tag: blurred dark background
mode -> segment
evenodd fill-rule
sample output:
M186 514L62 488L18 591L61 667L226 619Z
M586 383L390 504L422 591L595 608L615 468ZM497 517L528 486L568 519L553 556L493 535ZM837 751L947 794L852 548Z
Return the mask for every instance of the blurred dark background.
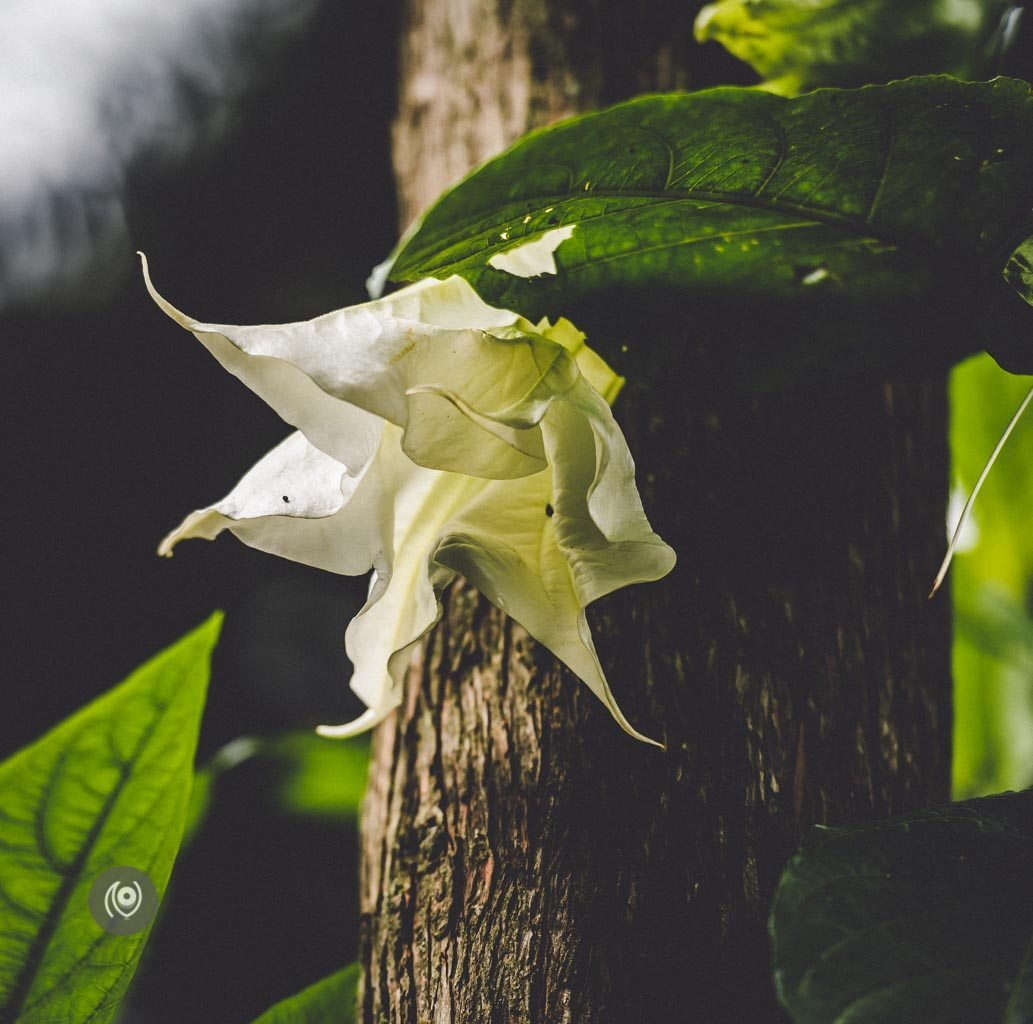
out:
M5 511L4 564L10 587L6 619L10 698L19 713L2 718L6 751L29 740L220 606L228 611L207 728L211 745L241 732L314 722L356 711L342 683L341 606L362 599L364 584L301 569L230 542L184 546L170 562L155 557L156 543L187 511L223 496L252 463L290 430L157 309L144 290L134 250L147 251L155 281L173 301L200 317L242 323L304 319L366 298L364 279L398 237L388 141L394 98L393 6L314 2L306 19L271 27L220 0L237 24L236 67L214 96L172 64L155 92L177 97L166 123L141 130L116 182L83 175L73 160L38 188L36 219L14 224L0 203L0 294L7 298L0 320L6 353L4 475L13 487ZM15 255L43 235L52 247L35 261L51 272L31 282L12 281ZM223 732L214 719L220 699L239 689L232 728ZM68 280L60 259L66 250L84 266ZM87 102L108 100L101 85Z
M125 1023L242 1022L355 957L357 935L355 806L363 775L361 743L334 753L290 740L251 757L252 747L216 753L240 736L273 737L356 716L362 706L347 688L343 628L364 600L366 580L335 577L259 554L231 539L182 545L171 562L156 558L157 541L190 510L222 497L253 462L286 435L288 428L153 305L143 287L133 250L147 251L155 283L172 302L201 319L246 323L301 320L366 298L365 278L394 245L398 231L389 149L400 3L361 4L350 0L185 0L158 8L136 0L59 0L37 7L22 0L0 9L0 336L4 347L4 647L7 665L0 758L32 740L219 608L227 611L202 732L200 761L231 765L203 791L211 806L177 861L170 895L127 1004ZM698 50L699 85L753 81L748 69L711 44ZM1020 70L1031 61L1029 19L1013 57ZM628 29L601 38L625 46L635 18Z
M155 280L174 302L201 317L239 323L303 319L367 298L363 281L398 238L388 136L395 98L395 4L245 0L173 4L170 11L127 0L58 3L0 13L0 121L17 126L0 144L0 336L5 347L3 477L10 483L3 528L5 710L0 716L0 757L32 740L219 608L227 612L204 721L200 763L238 735L271 736L355 717L363 706L349 691L342 629L364 600L366 580L335 577L254 552L233 540L184 546L170 562L155 556L156 543L186 512L220 497L290 429L158 311L145 292L134 250L147 251ZM306 813L278 797L304 750L248 759L220 776L205 820L178 860L169 896L129 998L124 1021L246 1023L271 1004L356 958L355 813ZM348 753L326 762L348 795L365 767Z

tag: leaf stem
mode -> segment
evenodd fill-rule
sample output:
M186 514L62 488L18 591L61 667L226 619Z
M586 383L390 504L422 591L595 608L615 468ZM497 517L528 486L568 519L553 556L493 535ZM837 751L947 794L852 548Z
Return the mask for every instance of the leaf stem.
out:
M976 498L986 478L1015 427L1033 398L1033 387L1031 387L1010 420L979 476L964 506L952 536L946 553L928 596L930 600L940 587L945 577Z

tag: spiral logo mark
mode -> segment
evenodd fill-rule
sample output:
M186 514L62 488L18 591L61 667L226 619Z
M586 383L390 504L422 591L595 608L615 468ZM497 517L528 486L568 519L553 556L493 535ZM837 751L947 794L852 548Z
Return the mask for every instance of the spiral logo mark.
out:
M93 918L100 927L111 934L125 936L140 932L152 921L157 910L158 900L155 886L145 872L132 867L121 866L108 869L97 876L90 889L88 903Z
M116 880L106 889L104 905L110 919L114 919L117 913L123 918L128 919L137 913L142 906L143 894L139 881L123 884L120 880Z

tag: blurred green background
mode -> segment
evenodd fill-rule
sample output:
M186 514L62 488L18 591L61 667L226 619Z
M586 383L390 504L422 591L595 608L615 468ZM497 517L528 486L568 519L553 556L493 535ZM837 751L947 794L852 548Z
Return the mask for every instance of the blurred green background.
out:
M955 618L953 659L955 704L953 790L957 799L1024 787L1033 783L1033 472L1033 417L1026 417L1018 426L994 466L974 506L973 515L952 569L951 591ZM952 498L948 522L952 530L964 502L999 437L1033 380L1006 373L987 355L970 358L954 370L950 383Z

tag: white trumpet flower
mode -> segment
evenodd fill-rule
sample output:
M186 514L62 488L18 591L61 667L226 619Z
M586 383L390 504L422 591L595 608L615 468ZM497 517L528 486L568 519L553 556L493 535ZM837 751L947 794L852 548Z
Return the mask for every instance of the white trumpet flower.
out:
M369 709L349 725L319 727L322 734L345 737L374 726L400 704L405 671L412 649L440 618L439 592L460 573L567 665L599 697L628 734L651 743L626 720L607 684L584 613L587 604L625 585L659 579L674 566L675 554L650 528L636 488L632 456L608 406L623 383L584 343L584 336L566 321L533 325L516 313L491 307L461 277L422 281L381 299L330 313L307 322L273 326L234 326L199 322L176 309L156 292L141 253L147 289L161 309L195 336L223 364L297 430L259 461L223 500L192 513L160 543L159 553L169 556L180 539L213 538L226 529L255 548L338 573L357 575L373 570L367 603L345 630L346 650L355 667L350 685Z

